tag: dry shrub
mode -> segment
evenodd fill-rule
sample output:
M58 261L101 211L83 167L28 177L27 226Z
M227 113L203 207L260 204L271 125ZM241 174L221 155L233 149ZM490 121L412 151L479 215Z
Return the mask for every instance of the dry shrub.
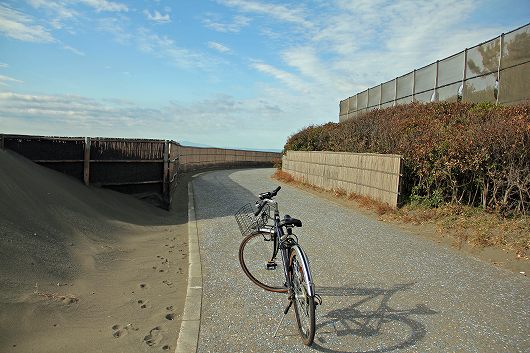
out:
M275 172L273 175L274 178L281 181L288 183L290 183L294 182L294 179L291 174L288 173L279 169L275 171Z
M282 168L282 158L273 158L272 161L273 163L273 167L279 170L283 169Z
M529 215L530 208L530 104L511 106L497 106L490 104L478 104L442 102L425 104L415 103L372 111L343 122L308 127L291 136L285 145L285 150L323 150L343 152L397 154L403 155L405 173L403 191L409 201L432 207L438 207L445 203L473 206L478 206L505 216Z

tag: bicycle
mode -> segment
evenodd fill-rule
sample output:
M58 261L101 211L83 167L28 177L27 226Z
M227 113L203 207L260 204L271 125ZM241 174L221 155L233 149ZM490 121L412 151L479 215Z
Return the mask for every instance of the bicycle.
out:
M281 188L279 185L275 190L259 194L259 199L256 203L257 211L250 203L244 206L234 215L244 238L239 246L239 261L244 273L255 284L268 291L288 294L289 303L284 310L284 315L275 332L274 336L293 303L295 308L295 313L298 329L304 344L309 346L313 343L315 332L315 306L321 304L322 300L315 292L308 259L298 242L298 238L292 231L294 227L302 227L302 222L287 215L282 219L280 219L277 202L273 199ZM280 264L275 260L280 252ZM270 214L271 207L273 211L273 218ZM267 224L269 220L273 221L272 225ZM280 266L283 271L277 271Z

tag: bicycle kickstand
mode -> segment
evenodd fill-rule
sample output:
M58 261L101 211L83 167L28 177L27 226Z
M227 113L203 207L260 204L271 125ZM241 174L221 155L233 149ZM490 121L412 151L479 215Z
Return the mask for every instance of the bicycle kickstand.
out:
M283 311L284 315L282 316L281 320L278 325L273 335L273 337L277 337L276 335L278 330L287 314L289 310L292 305L292 300L289 300L289 303Z

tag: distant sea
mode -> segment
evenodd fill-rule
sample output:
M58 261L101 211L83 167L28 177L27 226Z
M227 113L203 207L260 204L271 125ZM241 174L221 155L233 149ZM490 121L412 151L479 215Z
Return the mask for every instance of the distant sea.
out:
M219 148L234 149L241 150L256 151L271 152L275 152L280 153L284 150L282 149L271 149L255 148L233 147L218 147L200 143L197 143L189 141L176 141L179 143L184 146L196 147L211 148Z

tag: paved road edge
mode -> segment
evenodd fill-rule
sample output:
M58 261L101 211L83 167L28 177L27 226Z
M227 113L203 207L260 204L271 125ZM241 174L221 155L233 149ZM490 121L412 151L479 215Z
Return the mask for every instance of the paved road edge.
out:
M197 224L195 210L193 187L192 182L188 182L188 254L189 258L188 281L187 291L182 320L175 353L188 353L197 351L200 327L201 310L202 300L202 273Z

